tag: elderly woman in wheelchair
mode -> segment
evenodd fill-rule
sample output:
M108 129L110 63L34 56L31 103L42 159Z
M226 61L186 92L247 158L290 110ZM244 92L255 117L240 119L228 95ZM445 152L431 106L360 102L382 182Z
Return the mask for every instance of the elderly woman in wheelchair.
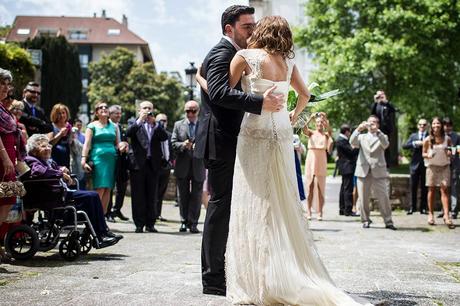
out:
M115 234L109 230L105 220L101 203L98 194L93 191L73 190L65 187L77 184L73 178L72 178L68 169L64 167L59 167L56 163L51 160L51 147L47 136L43 134L33 134L27 141L27 149L28 155L24 160L31 169L28 173L24 175L26 190L28 194L25 196L35 199L42 197L55 198L60 196L58 191L54 191L56 179L64 182L65 195L64 203L72 203L76 210L85 212L96 235L94 245L98 248L108 247L117 243L123 236ZM25 182L34 182L35 180L45 182L40 184L39 190L35 192L33 185ZM26 197L23 204L26 206Z

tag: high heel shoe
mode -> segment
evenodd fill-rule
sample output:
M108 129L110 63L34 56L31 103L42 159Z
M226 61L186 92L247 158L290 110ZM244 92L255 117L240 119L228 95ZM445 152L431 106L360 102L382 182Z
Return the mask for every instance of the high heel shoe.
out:
M444 222L450 230L451 229L455 229L456 226L453 223L451 219L444 218Z

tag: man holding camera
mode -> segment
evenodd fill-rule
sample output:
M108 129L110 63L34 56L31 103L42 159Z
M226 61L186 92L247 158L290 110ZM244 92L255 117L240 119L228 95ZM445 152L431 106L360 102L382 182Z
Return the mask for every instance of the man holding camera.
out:
M174 172L177 180L179 195L179 202L181 222L180 232L185 232L188 227L191 233L199 233L197 226L200 213L203 184L205 177L205 169L203 159L197 158L194 155L195 137L197 129L199 108L199 104L195 101L191 100L185 104L185 111L186 115L185 119L175 122L171 139L173 149L176 153L176 163Z
M394 133L396 125L395 122L395 118L396 110L392 104L391 104L383 90L378 90L374 96L374 103L372 109L371 114L376 116L379 119L380 129L388 138L389 144L389 148L385 150L385 160L388 167L397 163L397 133ZM394 150L396 147L396 152ZM396 154L391 154L394 152Z
M392 220L392 214L387 185L388 175L384 154L385 149L389 146L388 138L379 128L379 120L376 116L372 115L367 120L361 123L351 135L350 142L352 146L359 149L359 153L355 173L357 179L358 201L360 201L361 219L364 228L369 228L371 223L370 216L369 200L372 188L377 199L382 217L383 217L386 228L396 230ZM361 134L365 129L369 132Z
M157 232L154 226L156 217L155 206L155 202L157 194L159 172L161 167L162 155L161 142L167 140L168 136L163 128L161 123L156 123L153 111L153 104L148 101L142 101L139 106L139 116L136 121L129 126L126 133L130 141L130 146L128 154L130 173L132 204L132 212L133 218L136 228L136 233L143 233L144 225L147 232Z

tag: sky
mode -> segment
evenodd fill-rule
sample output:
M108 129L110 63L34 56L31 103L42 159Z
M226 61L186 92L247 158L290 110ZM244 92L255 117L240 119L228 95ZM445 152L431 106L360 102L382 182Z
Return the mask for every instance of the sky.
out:
M208 51L219 41L221 36L220 17L225 8L233 4L247 4L249 1L207 0L68 0L0 0L0 25L11 25L16 15L75 16L83 16L92 17L95 12L99 17L105 8L107 17L113 18L120 22L124 13L128 18L128 28L148 42L150 47L157 71L178 71L183 75L190 62L201 63Z

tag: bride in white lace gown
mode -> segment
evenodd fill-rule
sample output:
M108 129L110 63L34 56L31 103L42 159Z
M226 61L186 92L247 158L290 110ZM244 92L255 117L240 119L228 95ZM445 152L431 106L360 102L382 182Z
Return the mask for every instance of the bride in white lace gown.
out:
M286 105L282 111L275 113L264 112L260 115L245 114L238 139L237 156L234 175L229 232L226 254L227 297L234 304L272 305L276 304L295 305L363 305L367 302L358 302L333 284L317 252L307 222L303 215L297 187L293 149L293 131ZM275 92L282 93L287 97L289 86L293 86L300 96L297 108L291 115L295 118L305 107L309 94L292 60L286 56L292 52L292 38L287 22L282 17L265 17L260 21L249 43L249 49L238 51L230 66L230 85L234 85L239 81L244 69L245 73L241 80L244 91L262 95L269 87L276 86ZM269 40L278 41L275 52Z

